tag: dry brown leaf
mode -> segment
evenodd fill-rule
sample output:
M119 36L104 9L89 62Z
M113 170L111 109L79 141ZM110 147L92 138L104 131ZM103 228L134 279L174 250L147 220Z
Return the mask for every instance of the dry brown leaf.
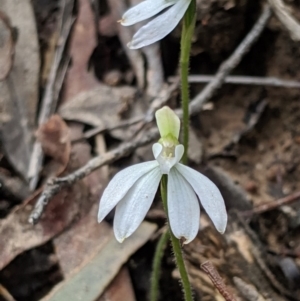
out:
M57 172L57 175L64 171L69 161L71 150L70 132L67 125L59 115L53 115L49 120L38 129L37 134L37 138L40 142L42 146L44 153L49 156L53 158L59 165Z
M12 30L8 17L6 16L4 12L0 11L0 81L5 79L9 73L11 69L13 60L14 48L14 44Z
M64 102L84 91L92 89L99 84L92 73L88 73L88 63L93 51L97 44L96 38L95 17L91 7L91 2L88 0L78 0L79 11L70 40L70 55L72 59L72 64L69 69L66 77L64 95Z
M2 11L9 17L12 27L16 28L18 35L15 44L15 52L13 65L11 71L5 80L0 82L0 118L3 147L6 155L8 159L15 169L25 178L27 177L30 156L32 149L32 139L35 122L38 98L38 91L40 63L38 41L31 1L29 0L0 0L0 6Z
M112 231L110 226L105 222L98 224L96 216L97 206L93 206L90 212L72 227L53 240L56 255L57 255L63 275L67 279L73 271L79 268L83 263L88 261L111 239ZM72 249L68 247L72 245Z
M28 216L36 199L36 198L31 199L28 203L19 207L14 211L4 220L0 220L0 243L1 247L0 258L0 270L3 268L18 255L27 250L43 244L53 237L57 235L77 217L84 202L87 202L88 197L85 185L81 181L78 184L73 186L72 188L63 190L51 200L44 215L38 224L33 226L28 223Z
M78 94L59 109L59 113L64 119L77 121L97 127L101 127L105 128L113 126L120 122L121 118L120 114L133 102L136 91L137 90L129 86L119 87L111 87L101 84L100 84L95 88ZM131 133L124 131L120 132L119 130L114 132L114 137L122 139L126 139Z

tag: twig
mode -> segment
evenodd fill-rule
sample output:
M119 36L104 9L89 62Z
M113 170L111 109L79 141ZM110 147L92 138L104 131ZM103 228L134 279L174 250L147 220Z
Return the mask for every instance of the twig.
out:
M242 212L240 214L244 216L250 216L254 214L260 214L269 211L273 210L281 206L289 204L300 199L300 191L299 191L280 199L274 201L259 205L255 207L251 210Z
M235 285L246 301L266 301L266 300L258 291L256 287L251 284L247 283L240 278L238 277L233 277L233 281Z
M140 122L144 120L144 117L143 116L132 118L131 119L121 121L116 125L106 127L102 126L100 127L94 128L85 132L82 136L73 140L72 139L72 143L78 142L84 139L88 139L96 135L104 132L105 131L110 131L121 128L128 127L135 124Z
M72 184L86 176L96 169L106 164L108 164L120 158L125 154L152 141L158 137L158 131L156 129L149 132L139 141L135 141L131 143L127 143L120 145L117 149L102 156L95 157L84 166L71 174L63 178L59 178L55 180L49 181L40 197L39 198L29 218L30 223L35 224L40 218L45 207L49 201L63 186ZM204 89L190 104L190 113L195 114L201 111L203 105L223 83L226 76L234 69L262 32L270 16L270 10L269 6L266 6L257 22L245 38L234 52L220 67L216 75L214 80L209 83ZM145 122L151 122L153 119L153 109L156 108L156 102L153 102L152 107L146 115L145 118ZM163 98L162 96L160 100L165 100L168 93L171 93L171 87ZM183 115L181 110L176 110L176 112L179 116ZM177 85L174 82L173 88Z
M204 88L199 95L198 95L191 101L190 106L190 113L195 114L199 112L206 101L211 98L218 88L219 89L222 85L226 77L240 62L243 57L249 50L261 34L271 15L270 5L266 5L261 15L253 27L247 35L233 53L219 68L213 80L208 84Z
M87 164L83 166L79 169L72 173L64 177L58 178L50 179L38 200L29 218L29 222L33 224L37 223L45 207L48 203L51 198L55 195L65 186L70 185L81 179L85 177L95 170L120 158L129 153L137 148L145 145L152 141L159 136L157 129L153 129L146 134L140 139L136 141L124 143L117 148L112 151L108 152L103 155L98 156L90 160Z
M226 301L234 301L236 300L233 295L229 292L223 280L216 269L210 261L207 261L202 264L201 263L201 268L206 272L214 285L218 290L222 296L223 296Z
M147 67L146 74L147 84L146 82L147 88L147 95L154 97L154 96L158 94L161 89L162 89L164 81L164 75L163 71L162 60L160 51L160 47L159 43L154 43L154 44L147 47L142 48L142 52L144 53L147 63L146 62Z
M290 9L286 6L282 0L268 0L268 1L272 8L275 14L282 24L287 30L289 33L291 38L295 41L300 41L300 25L294 18L290 13Z
M300 88L300 82L298 81L289 80L285 80L274 77L265 77L243 76L227 76L224 81L224 83L229 84L247 85L268 86L280 87L291 88ZM191 75L188 77L189 83L205 83L213 81L216 77L213 75ZM171 77L168 79L171 83L172 82L178 78L176 77Z
M47 120L54 111L55 110L58 94L55 90L55 86L57 75L62 59L67 40L72 27L73 22L72 13L74 2L73 0L63 0L64 6L62 12L60 28L60 38L58 47L55 54L48 78L47 84L45 90L42 100L41 108L38 119L38 126L40 126L47 121ZM34 144L30 160L28 171L28 177L30 180L30 189L33 190L35 189L39 178L39 174L44 156L40 142L36 140Z
M136 77L138 89L143 89L145 85L145 74L144 61L141 52L138 50L132 50L127 47L127 44L131 39L133 35L133 29L130 27L124 27L119 22L118 27L118 35L121 43L131 65ZM125 6L125 1L115 0L108 0L108 4L110 8L115 21L120 20L123 14L127 9L126 4Z

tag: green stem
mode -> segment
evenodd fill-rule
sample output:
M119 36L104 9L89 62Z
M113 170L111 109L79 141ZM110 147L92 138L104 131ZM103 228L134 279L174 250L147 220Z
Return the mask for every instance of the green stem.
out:
M169 231L165 231L161 236L156 247L152 267L151 283L150 294L150 301L156 301L158 300L159 290L159 282L161 271L161 263L164 252L164 250L169 239L170 238Z
M191 286L189 280L182 254L180 242L174 235L172 232L171 228L169 226L169 233L170 233L173 250L175 256L176 262L177 267L180 273L182 283L184 292L185 301L193 301ZM167 205L167 177L165 174L162 178L161 185L161 193L164 209L167 215L168 210Z
M181 93L183 116L183 143L185 151L182 160L183 164L187 164L187 157L189 137L189 85L188 81L189 65L190 53L193 34L195 26L196 16L196 0L192 0L184 16L183 23L181 38L180 66L181 86Z

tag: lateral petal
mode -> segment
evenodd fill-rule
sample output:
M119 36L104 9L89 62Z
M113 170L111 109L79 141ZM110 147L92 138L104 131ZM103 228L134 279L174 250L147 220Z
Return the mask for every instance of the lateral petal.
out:
M129 190L136 182L140 178L147 173L159 166L156 160L140 163L126 168L121 171L114 176L104 191L100 200L98 215L98 222L101 222L104 218L116 205L126 194Z
M164 9L172 5L177 1L175 0L168 1L164 0L146 0L131 8L124 13L120 22L123 26L129 26L137 23L141 21L145 20L154 16Z
M144 26L139 29L134 36L132 40L127 46L132 49L136 49L144 47L156 42L160 40L170 33L176 26L182 18L189 5L191 0L178 0L173 6L152 20Z
M203 207L215 226L219 232L224 233L227 223L227 214L224 201L222 196L219 190L215 184L205 176L193 169L189 167L179 163L175 167L180 173L187 181L191 185L198 196Z
M154 158L157 159L162 152L163 148L163 146L159 143L154 143L152 146L152 150Z
M178 239L183 238L185 239L184 244L188 243L194 239L198 233L200 217L200 206L196 195L193 189L190 185L178 171L174 168L172 168L168 176L168 183L167 187L168 193L168 213L170 224L171 229L173 233Z
M125 238L129 237L138 227L141 223L145 217L152 203L158 188L159 183L161 179L161 174L158 166L141 177L132 187L127 193L124 198L120 201L116 208L114 220L114 231L116 239L120 242L123 242Z

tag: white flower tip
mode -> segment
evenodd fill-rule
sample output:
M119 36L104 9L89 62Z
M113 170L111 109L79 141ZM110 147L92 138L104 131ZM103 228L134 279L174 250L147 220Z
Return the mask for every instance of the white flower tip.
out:
M223 216L223 220L217 225L215 225L216 228L218 232L221 232L219 233L224 234L225 230L226 230L227 222L227 213L226 216Z
M124 17L124 16L119 20L116 22L119 23L123 26L128 26L133 25L129 23L127 18Z
M177 239L179 240L181 245L185 245L190 243L193 239L194 241L195 235L187 237L188 236L179 235L179 236L174 234Z
M119 243L123 243L126 237L121 237L123 238L117 237L116 238Z
M127 42L127 47L130 49L134 50L142 48L146 46L148 46L148 44L143 44L145 43L141 44L137 43L136 42L133 38L133 40L128 43Z
M127 43L127 47L130 49L136 49L132 44L132 40L131 42Z
M185 245L191 242L193 239L183 238L181 238L181 241L183 245Z
M102 214L102 210L101 212L99 208L97 219L99 224L100 223L101 223L105 217L106 216Z

